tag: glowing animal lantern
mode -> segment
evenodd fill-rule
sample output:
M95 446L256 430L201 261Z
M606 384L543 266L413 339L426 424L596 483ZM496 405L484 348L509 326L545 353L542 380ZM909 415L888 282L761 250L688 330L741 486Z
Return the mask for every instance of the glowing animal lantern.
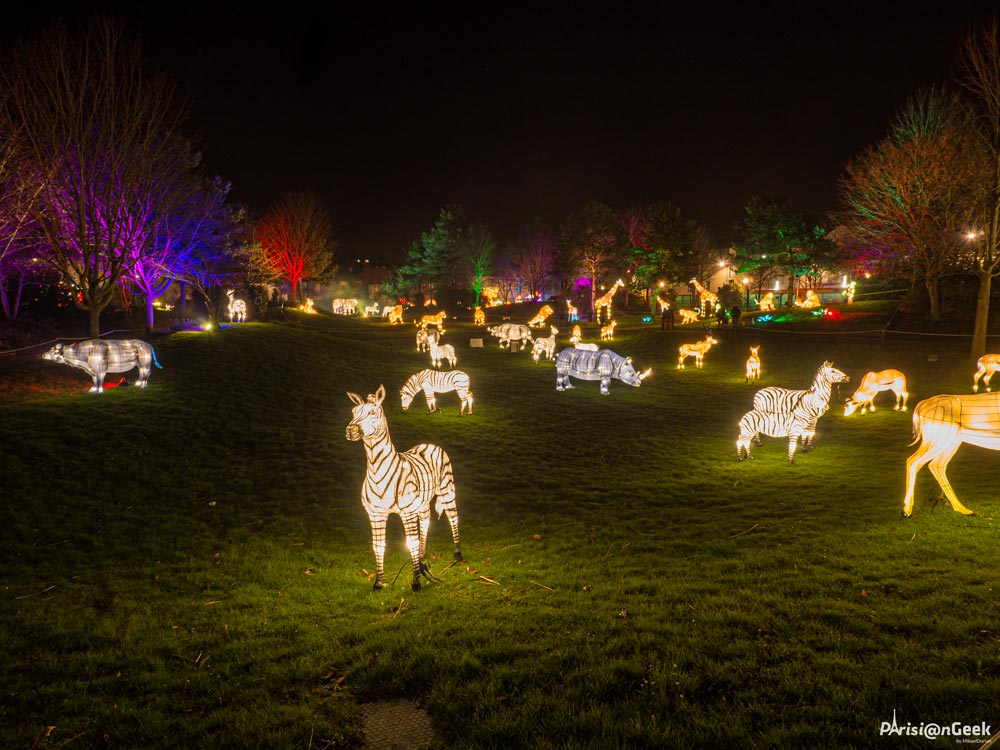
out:
M420 352L429 351L429 334L427 328L419 328L416 333L416 343L417 351Z
M693 323L698 321L698 314L696 311L684 308L677 309L677 313L681 316L681 323L684 324Z
M771 437L788 437L788 462L794 464L794 456L800 437L805 445L811 424L815 424L819 416L815 408L804 408L788 413L749 411L740 420L740 434L737 441L737 457L740 462L745 456L748 460L753 458L750 447L751 440L756 439L759 445L759 435L763 433Z
M538 312L535 317L528 321L527 325L530 327L542 327L549 316L553 314L554 310L546 303Z
M708 350L714 345L719 342L711 336L708 336L702 341L691 344L684 344L679 347L679 352L678 369L685 369L685 359L690 356L695 356L695 364L697 368L703 368L703 359Z
M579 342L582 337L582 331L579 325L574 325L571 331L570 341L575 344Z
M403 309L402 305L396 305L388 312L388 321L390 325L401 324L403 323Z
M437 412L435 393L444 393L456 391L461 401L460 416L464 414L467 406L469 415L472 415L473 395L469 389L470 381L469 377L464 371L454 370L443 372L426 369L409 377L400 391L402 409L407 411L415 395L422 390L425 395L429 412Z
M848 304L852 304L853 302L856 290L856 281L850 281L844 289L844 295Z
M427 326L432 324L436 326L442 334L445 332L443 321L447 318L446 312L442 311L432 315L423 315L419 321L414 320L414 324L422 328L426 328Z
M318 314L314 308L314 299L306 297L306 300L301 307L302 311L308 314Z
M763 312L767 312L774 311L775 307L774 298L774 292L767 292L758 302L758 309Z
M485 326L486 322L485 312L482 307L477 306L474 310L474 325L479 326Z
M606 319L610 321L612 314L612 303L613 297L619 287L624 287L624 282L619 277L607 293L599 297L594 301L595 317L595 321L600 323L601 319L601 311L604 310Z
M558 329L550 325L550 337L536 338L533 343L532 355L534 363L537 364L540 358L543 354L550 360L554 359L555 338L558 333Z
M806 291L805 300L801 300L796 299L795 305L802 308L809 309L819 307L821 303L814 290L810 289Z
M235 294L234 290L227 290L228 304L228 314L231 322L245 322L247 310L246 302L241 299L235 298Z
M462 561L459 543L459 525L452 465L446 452L437 445L422 443L402 453L396 451L390 437L382 406L386 394L383 385L365 400L350 391L348 396L354 404L352 419L345 429L346 440L364 442L367 461L366 474L361 493L362 502L369 517L376 563L375 591L384 587L384 559L386 544L386 522L390 514L397 514L402 521L413 570L412 591L419 591L421 574L431 580L430 570L425 560L427 535L429 530L432 500L439 519L443 512L450 523L454 547L454 560Z
M68 365L82 370L92 377L93 385L90 389L91 393L103 393L106 374L127 372L138 367L139 375L135 385L141 389L146 387L153 365L162 370L151 345L141 340L108 340L94 339L71 345L57 344L41 355L42 359Z
M664 299L657 294L656 300L661 314L667 310L670 309L671 305L669 301Z
M457 362L457 356L452 345L449 344L439 345L440 337L437 331L431 329L428 334L429 353L434 367L440 367L442 360L447 360L450 366L454 367Z
M700 298L700 302L702 313L706 316L710 315L718 302L718 297L700 284L696 278L692 278L689 283L694 287Z
M920 441L919 449L906 460L907 477L903 515L909 517L912 512L916 476L922 466L929 464L930 470L953 509L965 515L973 513L959 501L946 475L947 465L963 442L993 450L1000 450L1000 394L985 393L974 395L938 395L919 402L913 411L913 426L914 442Z
M380 315L380 307L377 304L369 306L365 306L364 311L364 318L372 317Z
M569 300L566 300L567 312L567 321L573 322L578 320L578 308L573 305Z
M598 345L593 343L588 343L574 342L574 348L578 350L585 351L598 351Z
M342 315L356 315L358 300L354 298L337 298L332 301L331 306L334 313Z
M760 346L752 346L750 349L750 355L746 362L746 382L754 382L760 378L761 361L758 354Z
M584 350L576 347L561 350L556 357L557 383L556 387L557 391L573 388L570 377L588 381L600 380L600 394L608 396L610 381L614 378L634 387L639 387L643 379L650 374L651 368L642 373L636 373L630 357L626 358L608 349L599 349L595 351Z
M973 393L978 392L980 376L982 377L986 392L991 392L990 381L991 377L995 372L1000 371L1000 354L987 354L977 359L977 370L974 376Z
M600 336L601 341L612 340L614 335L614 329L617 324L616 321L612 320L605 326L601 327Z
M860 407L861 414L865 414L867 410L876 411L873 401L877 393L888 390L892 390L897 398L893 410L904 411L908 410L906 404L908 395L904 373L894 369L888 369L883 371L866 373L857 390L845 404L845 416L850 416Z
M487 330L499 339L499 346L509 348L511 341L517 341L523 344L526 349L528 344L533 342L533 337L530 330L527 325L512 323L503 323L496 326L488 327Z

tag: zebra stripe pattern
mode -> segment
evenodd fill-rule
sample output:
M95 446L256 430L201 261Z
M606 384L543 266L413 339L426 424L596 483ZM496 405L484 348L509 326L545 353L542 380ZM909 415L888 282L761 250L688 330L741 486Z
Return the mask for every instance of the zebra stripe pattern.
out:
M825 361L816 371L811 387L807 390L794 390L776 387L767 387L756 392L753 402L753 410L764 413L789 414L804 409L815 414L804 435L804 450L812 450L812 442L818 420L828 409L833 384L849 382L850 378L843 372L835 368L831 362ZM760 444L759 434L754 441Z
M435 444L420 444L402 453L396 451L391 440L382 406L386 389L381 384L376 393L364 399L349 391L348 396L354 404L351 421L345 429L345 437L352 441L364 441L367 460L366 476L362 488L361 498L371 524L373 549L376 557L376 575L373 589L384 588L384 560L386 544L386 522L390 514L398 514L402 521L413 570L412 591L420 591L420 575L430 578L429 566L425 562L426 544L432 500L439 519L443 512L450 523L454 545L454 561L462 560L459 542L459 522L455 500L456 496L451 462L445 451Z
M454 367L457 362L457 356L452 345L449 344L439 345L440 335L437 331L428 330L428 342L430 355L433 367L440 367L442 360L447 360L450 366Z
M429 412L437 412L435 393L444 393L456 391L461 401L460 416L464 415L466 407L471 416L473 403L473 394L469 389L470 381L469 377L464 371L454 370L443 372L429 369L425 369L420 372L410 376L404 384L400 392L403 411L407 410L418 392L423 391L425 395Z
M785 413L764 412L753 410L745 414L740 420L740 433L737 443L737 459L742 461L744 452L747 459L752 459L750 444L752 439L756 439L759 445L759 434L763 433L771 437L788 437L788 463L794 463L794 456L800 437L805 441L820 415L814 405L806 405L793 412Z

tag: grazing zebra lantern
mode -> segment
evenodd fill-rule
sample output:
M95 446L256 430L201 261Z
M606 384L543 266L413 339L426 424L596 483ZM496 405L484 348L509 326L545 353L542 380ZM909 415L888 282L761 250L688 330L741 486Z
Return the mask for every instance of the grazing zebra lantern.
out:
M456 496L451 461L443 449L433 444L420 444L401 454L396 451L390 438L382 406L385 395L384 386L380 386L376 393L364 400L355 393L347 393L354 405L351 421L344 432L347 440L364 442L367 460L366 474L360 497L370 520L376 564L375 590L384 588L384 559L386 544L385 530L388 516L395 512L402 520L413 569L412 590L420 590L420 575L431 578L425 555L432 500L439 519L442 513L446 514L451 528L454 545L454 561L462 560L459 542L459 521L455 502Z
M546 303L538 312L535 317L528 321L528 327L542 327L549 316L553 314L554 310Z
M136 385L139 389L146 388L153 364L162 369L151 345L141 340L109 340L93 339L69 346L57 344L41 355L42 359L68 365L82 370L92 377L93 384L90 393L103 393L106 374L126 372L138 367L139 375Z
M982 377L986 392L991 392L990 381L991 377L995 372L1000 371L1000 354L987 354L977 359L977 370L974 376L973 393L978 392L980 376Z
M760 346L752 346L750 349L750 355L746 362L746 382L755 382L760 376L761 362L758 354Z
M597 323L601 323L601 312L603 308L607 320L610 321L612 314L612 303L613 297L619 287L624 287L624 282L619 277L607 293L599 297L594 301L595 319Z
M485 326L486 322L485 312L482 307L478 306L474 310L474 325L479 326Z
M774 292L767 292L758 302L758 309L761 311L774 311L775 307L774 298Z
M473 395L469 388L470 381L468 376L464 371L454 370L443 372L426 369L409 377L400 391L402 408L406 411L417 393L422 390L425 395L429 412L437 412L435 393L444 393L456 391L461 401L460 416L464 414L467 406L469 415L472 415Z
M693 310L681 308L676 312L680 315L682 324L694 323L698 321L698 313Z
M600 336L601 341L612 340L614 335L614 329L617 325L616 321L612 320L607 325L601 327Z
M810 451L813 447L812 443L818 420L829 408L833 384L849 382L850 378L843 372L833 367L832 362L825 361L817 370L809 390L794 390L776 387L763 388L754 395L753 410L765 414L790 415L794 413L808 414L809 420L805 430L801 435L803 439L803 451ZM756 444L761 445L759 434L754 434ZM764 433L775 436L769 432Z
M247 309L245 300L235 298L235 290L227 290L228 304L228 314L231 322L245 322Z
M888 369L883 371L866 373L858 389L845 404L845 416L851 416L859 407L862 415L868 410L875 411L873 400L878 393L887 390L892 390L897 398L893 410L907 411L906 403L909 394L906 389L906 380L903 373L894 369Z
M557 391L573 388L569 377L585 380L600 380L600 394L608 395L611 378L616 378L629 385L639 387L643 379L650 374L651 368L640 374L635 371L630 357L626 358L608 349L600 349L595 351L585 350L575 347L561 350L556 357L557 383Z
M912 512L916 475L925 464L929 464L930 470L953 509L967 515L973 512L959 501L946 475L947 465L963 442L993 450L1000 450L1000 392L974 395L938 395L919 402L913 411L913 444L920 442L918 449L906 461L906 493L904 498L903 515L908 518Z
M550 337L536 338L533 343L532 357L535 364L539 363L540 356L544 354L550 360L554 359L555 338L558 332L556 327L550 325Z
M677 369L685 369L684 360L689 356L695 356L695 363L697 368L703 368L703 357L713 345L719 342L711 336L708 336L702 341L691 344L684 344L679 347L679 357Z
M428 334L429 353L434 367L440 367L442 360L447 360L450 366L454 367L457 362L457 356L452 345L449 344L439 345L440 337L438 331L430 330Z

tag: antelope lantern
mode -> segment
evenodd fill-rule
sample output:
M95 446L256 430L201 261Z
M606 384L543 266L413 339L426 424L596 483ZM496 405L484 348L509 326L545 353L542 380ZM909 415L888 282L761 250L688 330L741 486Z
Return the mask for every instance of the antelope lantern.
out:
M708 336L702 341L691 344L684 344L679 347L679 355L680 353L677 369L685 369L684 361L689 356L695 356L695 364L697 368L702 368L704 355L713 345L719 342L711 336Z
M978 359L977 364L977 370L974 376L973 393L978 392L979 385L978 380L982 377L986 392L991 392L990 381L992 375L1000 369L1000 354L986 354Z
M758 353L760 346L752 346L750 349L750 355L746 362L746 382L755 382L760 376L761 362Z
M893 410L907 411L906 403L909 394L906 389L906 381L903 373L894 369L888 369L883 371L866 373L859 387L852 397L845 404L845 416L850 416L860 407L861 414L865 414L867 410L876 411L872 400L881 391L892 390L897 398Z

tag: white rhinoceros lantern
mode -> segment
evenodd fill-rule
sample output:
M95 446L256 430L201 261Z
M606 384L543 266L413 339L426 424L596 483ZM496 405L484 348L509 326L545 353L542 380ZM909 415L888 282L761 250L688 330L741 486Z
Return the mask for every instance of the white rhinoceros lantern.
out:
M616 378L629 385L639 387L643 379L649 375L651 368L642 373L636 373L630 357L626 358L609 349L599 349L595 351L582 350L574 347L564 349L558 353L555 359L557 375L556 390L560 391L573 387L570 381L570 377L582 380L600 380L600 393L607 396L611 379Z

